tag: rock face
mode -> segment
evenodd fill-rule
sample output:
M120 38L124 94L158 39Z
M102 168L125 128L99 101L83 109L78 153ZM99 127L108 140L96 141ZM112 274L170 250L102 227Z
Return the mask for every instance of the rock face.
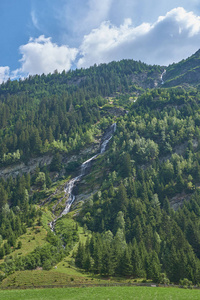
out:
M162 72L161 72L155 71L157 72L152 72L150 75L148 72L144 72L137 74L132 74L130 77L131 80L133 84L135 84L143 88L144 89L151 88L149 89L154 88L161 84L161 76ZM163 71L164 69L166 67L163 67Z
M34 173L35 169L39 166L50 165L53 157L53 155L46 155L44 156L30 159L28 163L26 164L22 162L16 164L10 165L6 167L0 168L0 177L4 177L6 179L11 176L14 177L24 174L29 173ZM100 141L95 143L94 143L87 148L83 149L79 154L75 155L63 155L62 162L65 165L69 163L69 162L76 161L89 154L95 153L99 150Z
M183 206L184 201L189 201L191 197L191 195L188 195L184 193L180 194L179 194L174 197L170 199L170 204L171 208L173 208L176 212L178 209L178 208Z
M8 166L0 169L0 177L9 178L7 177L13 176L11 177L16 177L16 176L28 173L33 173L38 166L42 165L42 166L46 164L47 165L49 165L51 163L53 156L49 155L46 155L46 156L35 158L30 159L30 160L26 166L26 164L22 162L18 164Z

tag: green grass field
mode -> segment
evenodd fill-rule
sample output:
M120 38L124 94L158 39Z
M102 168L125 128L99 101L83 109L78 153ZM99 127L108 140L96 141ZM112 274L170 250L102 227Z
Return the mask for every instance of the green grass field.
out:
M47 231L41 226L34 226L30 228L27 228L27 232L18 238L16 243L17 245L20 240L22 242L22 246L21 249L17 249L10 254L10 255L15 256L24 256L28 254L33 251L36 247L43 246L48 243L46 240ZM2 259L1 258L0 263L3 263L4 259Z
M170 300L179 299L183 300L185 299L189 300L189 299L193 300L200 299L200 290L190 290L174 288L166 288L144 287L88 287L86 288L76 288L46 289L24 290L16 290L4 291L0 290L0 300L19 300L23 299L27 300L31 300L35 299L40 300L59 300L63 299L82 300L86 299L87 300L93 299L102 300L127 300L132 299L155 300Z

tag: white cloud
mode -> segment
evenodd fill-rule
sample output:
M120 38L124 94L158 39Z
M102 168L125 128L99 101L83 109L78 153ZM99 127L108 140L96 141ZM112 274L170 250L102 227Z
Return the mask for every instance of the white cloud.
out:
M80 47L80 51L82 55L78 62L78 67L87 67L96 63L96 64L127 58L132 58L136 60L141 60L151 64L161 64L166 65L175 61L176 62L190 55L199 48L200 18L191 12L186 12L183 8L179 7L168 12L165 16L159 17L155 23L144 23L139 26L134 27L131 23L131 19L126 19L124 23L121 26L117 27L108 22L103 22L98 28L94 29L87 35L86 34Z
M0 82L7 80L10 75L11 79L37 74L50 73L57 69L60 73L63 69L68 70L76 64L79 67L88 67L95 64L106 63L114 60L129 59L140 60L150 64L154 64L167 65L187 57L199 49L200 33L200 17L180 7L171 10L164 15L157 18L156 22L141 23L138 27L135 25L133 16L124 19L124 22L118 26L110 21L104 21L107 15L109 17L110 11L114 5L115 0L103 0L99 1L91 0L87 0L87 10L82 12L79 7L76 16L80 14L80 19L77 26L80 25L81 21L85 21L80 29L80 38L77 48L71 48L64 43L60 46L52 41L51 37L46 37L42 35L37 38L30 38L28 43L20 47L19 50L22 56L20 68L10 73L9 67L0 67ZM87 34L83 37L83 31L95 24L99 24ZM38 21L33 10L32 13L32 21L38 27ZM68 0L71 4L70 9L81 0ZM132 7L134 2L124 0L127 7ZM148 0L140 0L143 3ZM158 0L153 0L156 4ZM122 0L118 1L122 4Z
M70 48L65 45L59 46L51 41L51 37L47 38L43 35L42 35L35 39L31 38L27 44L20 46L20 53L22 54L22 58L20 61L22 65L19 71L17 72L25 74L40 74L44 73L46 74L51 73L55 70L61 71L70 69L73 61L75 60L78 50L74 48Z
M60 34L62 35L62 41L69 41L74 44L78 46L81 42L84 34L88 34L92 29L97 27L104 21L109 19L109 13L115 1L116 0L83 0L85 1L79 0L63 0L64 5L63 5L61 10L60 7L54 7L57 20L57 24L60 30Z
M89 0L89 4L88 2L89 7L88 12L85 17L84 21L84 25L85 23L88 29L88 25L93 27L93 28L99 25L99 22L101 22L106 19L107 19L113 0L103 0L99 1L95 0Z
M102 22L109 21L116 26L120 26L126 18L132 18L134 26L137 26L144 22L153 23L159 15L164 15L175 7L183 6L186 10L190 10L198 12L200 11L200 7L198 4L198 0L170 0L166 1L154 0L83 0L60 0L60 6L57 2L54 5L54 12L57 18L57 25L63 30L62 35L74 42L79 42L83 34L88 34L93 29L99 27ZM41 16L40 23L44 22ZM38 11L36 15L40 15ZM51 22L47 23L51 25Z
M40 29L38 19L36 15L36 14L35 10L32 10L31 12L31 16L32 22L35 27L35 28Z
M7 81L9 77L10 73L10 69L7 65L6 67L0 67L0 84L3 82Z
M181 34L183 30L187 32L189 37L192 37L200 32L200 17L193 14L195 13L191 12L186 12L184 8L180 7L177 8L176 8L167 13L166 16L163 16L159 17L158 21L155 25L159 23L160 22L166 22L177 23L175 24L179 26L179 34Z
M140 26L136 27L135 28L131 26L131 19L126 19L123 24L119 27L114 26L109 22L103 22L99 28L93 30L90 34L85 36L82 44L80 48L81 52L83 56L78 63L78 67L85 67L92 64L96 63L98 64L102 62L106 62L116 59L112 55L112 51L116 52L115 51L129 39L133 41L138 37L148 32L150 28L150 25L145 23Z

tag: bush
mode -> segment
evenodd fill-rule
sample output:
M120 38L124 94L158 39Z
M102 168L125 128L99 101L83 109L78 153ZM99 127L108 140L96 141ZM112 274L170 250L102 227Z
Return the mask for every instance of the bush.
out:
M170 281L167 277L165 273L161 273L160 276L159 283L167 285L171 284L170 283Z
M19 241L17 247L19 249L23 248L22 247L22 243L23 242Z
M186 278L185 278L181 280L180 281L180 287L187 288L192 288L192 281L191 281Z
M0 272L0 282L5 278L5 274L1 271Z
M76 161L72 161L71 163L70 161L66 167L66 172L70 172L68 173L75 171L79 166L80 168L80 162Z
M46 260L43 265L42 268L43 266L43 270L50 270L52 266L51 265L51 261L50 260Z

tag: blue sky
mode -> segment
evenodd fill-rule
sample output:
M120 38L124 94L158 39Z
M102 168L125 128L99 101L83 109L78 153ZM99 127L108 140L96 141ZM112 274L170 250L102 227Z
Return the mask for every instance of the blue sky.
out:
M56 69L60 71L72 68L88 67L92 65L127 58L143 61L150 64L156 64L167 65L188 57L200 48L200 2L196 0L171 0L165 1L157 0L57 0L0 0L0 38L1 42L0 53L0 82L7 80L36 74L51 73Z

